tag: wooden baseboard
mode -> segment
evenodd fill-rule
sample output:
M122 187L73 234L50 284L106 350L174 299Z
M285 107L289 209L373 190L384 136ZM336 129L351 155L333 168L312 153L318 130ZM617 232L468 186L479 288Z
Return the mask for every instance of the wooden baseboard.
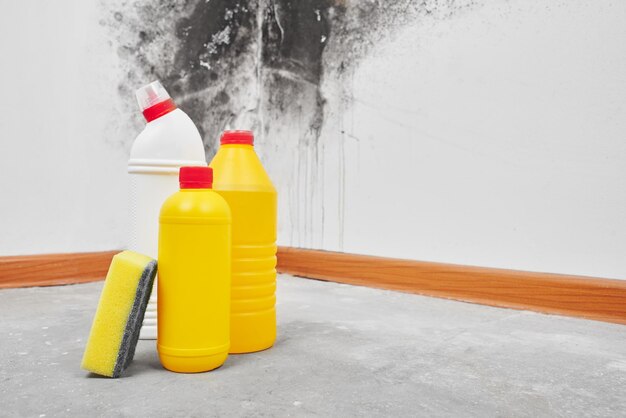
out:
M278 270L283 273L349 284L388 289L501 307L580 317L608 322L626 324L626 281L574 276L475 267L397 259L285 247L280 247L278 251Z
M278 271L304 277L337 282L413 293L501 307L565 315L616 323L626 324L626 281L543 273L537 273L426 262L284 247L278 247ZM112 257L119 251L104 252L0 257L0 288L59 285L90 282L104 279Z
M103 280L105 277L112 258L118 251L60 254L52 254L21 256L0 257L0 289L5 288L41 286L48 286L81 283Z

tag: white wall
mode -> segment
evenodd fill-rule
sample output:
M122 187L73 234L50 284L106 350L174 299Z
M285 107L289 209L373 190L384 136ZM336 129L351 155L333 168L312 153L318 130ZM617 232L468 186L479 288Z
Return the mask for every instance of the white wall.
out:
M320 146L323 186L308 188L313 191L282 196L282 237L285 244L349 252L432 261L626 279L626 6L626 2L596 1L515 1L490 2L447 19L424 17L401 30L394 38L378 45L350 77L348 92L339 94L332 75L325 75L326 121ZM294 181L282 176L283 189L289 190ZM296 180L299 191L309 181Z
M626 279L626 85L626 2L605 1L485 1L447 19L424 15L375 46L344 81L330 71L323 75L324 117L320 140L315 147L298 148L300 143L270 147L285 138L258 138L259 150L280 191L279 244L432 261ZM2 229L0 255L121 249L127 241L126 162L131 142L140 127L140 114L130 115L116 91L121 70L114 46L99 23L101 12L94 2L20 2L0 15L0 50L3 100L0 105L0 177ZM286 135L298 135L296 127L284 131ZM290 152L298 158L284 158Z
M28 1L3 6L0 18L1 95L0 106L0 216L2 228L0 239L0 255L9 255L121 249L126 241L127 211L125 169L128 152L134 133L128 126L129 115L119 113L115 99L117 86L115 55L100 26L96 2L60 2Z

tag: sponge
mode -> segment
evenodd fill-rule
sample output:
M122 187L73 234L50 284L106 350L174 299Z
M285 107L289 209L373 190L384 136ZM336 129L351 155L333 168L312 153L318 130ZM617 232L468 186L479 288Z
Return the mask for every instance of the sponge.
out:
M81 368L97 374L117 378L130 363L133 358L145 312L155 278L157 267L156 261L150 257L131 251L123 251L113 257L102 292L82 361Z

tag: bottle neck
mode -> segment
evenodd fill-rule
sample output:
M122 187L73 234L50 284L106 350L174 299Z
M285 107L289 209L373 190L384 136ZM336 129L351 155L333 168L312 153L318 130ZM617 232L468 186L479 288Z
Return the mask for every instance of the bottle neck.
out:
M239 143L227 143L223 144L220 144L220 148L243 148L252 149L255 147L251 144Z

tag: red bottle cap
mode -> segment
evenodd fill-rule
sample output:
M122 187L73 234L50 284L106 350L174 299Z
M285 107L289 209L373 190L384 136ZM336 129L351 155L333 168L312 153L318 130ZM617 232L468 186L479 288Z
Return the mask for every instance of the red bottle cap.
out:
M240 144L253 145L254 140L254 136L252 131L244 130L227 130L222 133L220 140L220 145L231 144Z
M180 189L211 189L213 180L213 172L212 168L205 166L186 166L179 169L179 179Z
M167 100L156 104L150 107L143 110L143 114L147 122L154 120L168 113L169 113L177 108L173 100L168 98Z

